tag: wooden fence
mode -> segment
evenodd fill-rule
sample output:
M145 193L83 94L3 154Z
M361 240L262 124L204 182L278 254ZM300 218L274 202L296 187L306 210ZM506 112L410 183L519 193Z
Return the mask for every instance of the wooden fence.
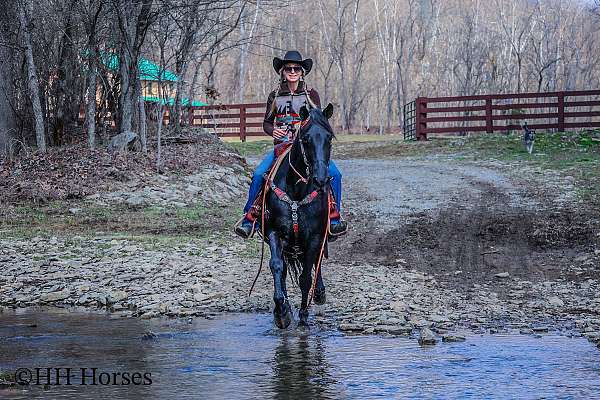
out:
M404 106L404 130L405 138L415 138L419 140L426 140L428 134L460 134L468 132L494 132L521 129L521 123L526 122L531 129L543 129L563 131L567 129L582 128L600 128L600 90L587 90L585 91L572 91L537 93L506 94L431 98L420 97Z
M188 119L189 125L206 128L211 130L221 137L239 137L241 141L245 141L248 136L266 136L263 130L263 124L266 103L249 103L247 104L214 105L194 107L189 110Z

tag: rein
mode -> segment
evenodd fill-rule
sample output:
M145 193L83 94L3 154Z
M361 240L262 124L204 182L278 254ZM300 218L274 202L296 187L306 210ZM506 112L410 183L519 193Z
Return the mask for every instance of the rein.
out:
M306 167L306 178L299 172L295 168L291 162L291 150L288 154L288 161L289 165L294 172L299 176L299 180L295 183L297 184L301 181L306 185L310 176L310 170L308 161L306 155L302 140L299 139L299 141L304 163ZM310 121L310 117L301 122L300 130L306 126Z

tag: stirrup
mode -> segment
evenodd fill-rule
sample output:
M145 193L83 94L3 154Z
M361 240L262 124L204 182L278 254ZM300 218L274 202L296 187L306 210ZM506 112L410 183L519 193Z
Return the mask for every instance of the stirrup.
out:
M235 233L245 239L251 238L254 234L256 225L256 221L253 221L250 226L242 224L246 218L245 214L240 220L238 220L234 226L234 233Z
M328 241L332 242L336 240L339 236L345 235L348 231L348 225L346 221L341 219L340 220L338 224L330 225L328 228ZM336 227L339 226L341 230L336 232L331 231L332 226Z

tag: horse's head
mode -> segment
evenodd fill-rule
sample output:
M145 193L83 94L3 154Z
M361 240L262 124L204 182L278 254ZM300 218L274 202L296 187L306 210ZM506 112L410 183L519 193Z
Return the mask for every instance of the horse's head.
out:
M334 134L329 122L329 118L333 115L333 106L330 102L323 110L316 108L308 110L303 106L300 110L300 116L303 122L297 138L305 157L305 161L308 165L314 183L320 188L324 187L328 180L328 171L331 149L331 144Z

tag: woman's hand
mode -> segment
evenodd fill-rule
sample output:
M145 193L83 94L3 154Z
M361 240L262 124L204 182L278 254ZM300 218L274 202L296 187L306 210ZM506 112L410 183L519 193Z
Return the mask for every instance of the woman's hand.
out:
M286 137L287 136L287 132L285 130L277 128L273 129L273 137L276 139L280 140Z

